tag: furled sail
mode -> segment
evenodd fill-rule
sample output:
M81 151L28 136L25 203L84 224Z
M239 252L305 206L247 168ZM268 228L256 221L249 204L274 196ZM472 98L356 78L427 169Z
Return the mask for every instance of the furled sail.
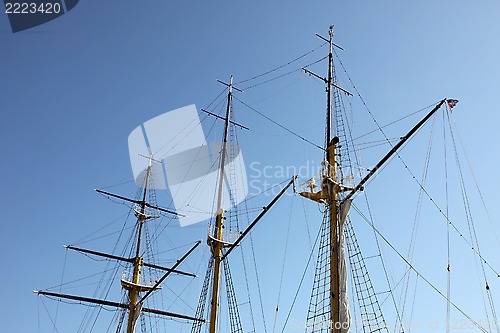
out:
M347 200L342 202L340 206L339 215L339 277L339 286L340 284L339 293L340 303L339 307L340 315L340 322L341 326L340 333L348 333L350 329L350 317L348 293L348 281L346 259L345 239L344 232L344 225L346 218L347 218L351 203L351 200Z

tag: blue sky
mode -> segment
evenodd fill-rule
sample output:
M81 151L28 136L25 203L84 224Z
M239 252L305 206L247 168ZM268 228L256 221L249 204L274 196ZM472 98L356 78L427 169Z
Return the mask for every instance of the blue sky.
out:
M32 290L59 284L64 258L63 245L77 240L123 212L92 191L132 180L127 144L128 134L143 122L167 111L190 104L205 108L222 90L216 79L226 80L233 74L237 82L279 66L321 45L315 33L326 35L329 24L335 24L335 41L346 49L340 57L367 105L381 125L400 118L446 97L460 99L453 116L498 235L497 173L500 114L497 99L500 88L499 2L493 1L342 1L152 2L112 1L82 1L69 13L44 25L16 34L11 33L6 14L0 14L0 129L3 182L1 198L3 203L1 250L3 264L1 282L8 289L0 310L8 320L3 323L4 331L37 332L38 311L44 311ZM324 108L323 86L305 76L296 74L290 84L311 94L305 97L287 95L280 85L252 89L236 97L321 145ZM305 162L320 158L318 151L243 108L236 118L253 130L240 136L247 167L253 162L299 167ZM392 201L403 206L389 185L398 185L399 179L391 173L402 170L400 165L386 168L390 175L377 177L381 191L370 195L377 201ZM487 219L479 218L478 224L485 222L483 252L497 269L499 244ZM281 244L261 224L254 235L264 234L262 244ZM412 121L392 130L393 136L404 135ZM398 242L398 228L386 229L389 238ZM124 194L136 192L132 184L116 189ZM289 210L277 208L273 214L278 219L289 214ZM205 228L193 228L194 238L204 238ZM386 210L374 208L382 223ZM424 258L433 258L433 252L424 248ZM370 119L359 127L374 129ZM311 58L320 57L327 51L323 48ZM438 263L430 265L437 271L442 268ZM371 156L366 163L373 164L377 159ZM50 332L51 328L40 327L40 332ZM316 230L318 221L311 224L311 230ZM481 200L475 197L473 202L481 206ZM326 68L316 65L314 69L320 71ZM265 268L274 265L264 260ZM418 157L410 151L407 158ZM312 215L317 207L308 207ZM404 239L400 247L405 254Z

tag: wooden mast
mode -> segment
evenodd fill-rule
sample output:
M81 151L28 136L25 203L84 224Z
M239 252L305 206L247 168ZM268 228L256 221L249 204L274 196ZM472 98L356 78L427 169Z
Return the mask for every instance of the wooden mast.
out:
M329 320L329 332L338 333L346 330L350 326L348 313L342 307L341 293L345 292L340 285L344 283L341 275L344 258L341 254L343 244L341 242L344 219L353 196L358 192L363 190L365 184L404 144L407 140L415 134L427 121L448 99L443 99L392 148L377 164L356 186L352 188L341 183L338 155L339 139L336 135L331 139L332 133L331 125L332 119L332 93L333 87L351 96L350 92L337 85L333 80L334 75L333 66L333 47L342 48L333 42L333 26L329 28L329 40L317 34L315 34L329 44L329 52L328 77L324 78L303 67L305 72L325 82L327 94L327 106L325 158L321 181L321 189L315 192L314 178L309 181L309 190L298 194L314 201L325 205L329 211L329 240L330 244L329 253L330 262L329 267L329 303L330 307ZM348 192L344 197L339 195L343 192ZM343 207L348 207L345 212ZM321 322L321 326L327 323Z
M225 118L225 124L223 142L221 153L220 170L218 192L216 218L216 222L212 237L208 238L214 262L213 277L213 282L211 294L211 307L210 314L209 333L213 333L217 332L217 326L219 315L220 287L221 275L222 250L224 245L223 240L223 228L224 212L222 205L224 182L224 173L227 149L228 133L230 118L232 96L233 84L233 78L231 75L227 100L227 106Z
M141 291L140 280L141 269L143 264L143 259L140 253L142 233L143 225L146 219L145 209L146 205L146 199L151 169L151 165L152 157L150 157L148 166L145 178L143 196L140 205L140 211L136 212L138 219L139 226L138 231L133 274L131 284L127 285L126 289L128 290L130 303L129 304L129 308L127 329L127 333L134 333L136 323L141 311L142 304L138 304L139 292Z
M326 152L328 165L327 166L327 176L334 182L329 182L327 187L328 191L327 206L328 204L330 214L329 218L330 238L330 326L332 332L340 332L340 326L336 323L340 323L340 290L339 267L339 249L340 245L338 241L339 237L338 232L339 228L338 207L339 187L334 185L338 181L337 149L338 137L331 138L332 101L333 59L333 26L330 26L329 33L329 59L328 72L327 95L327 127L326 140L327 148Z
M339 193L345 191L347 188L338 182L338 176L337 145L340 139L336 136L332 137L332 98L333 88L339 89L350 95L350 93L333 82L333 46L341 48L333 43L333 26L330 26L328 39L318 35L317 36L329 43L329 50L328 77L324 78L304 68L305 72L318 78L324 81L327 86L326 90L327 94L326 143L324 168L321 183L321 188L319 192L313 192L313 186L309 192L301 192L299 194L314 201L325 204L329 211L329 241L330 245L329 252L330 262L329 269L330 277L329 282L330 288L329 293L330 313L328 317L331 332L340 332L341 323L340 322L340 278L339 269L340 263L339 252L341 244L339 242L340 221L338 212L339 202Z
M109 306L128 310L127 328L126 333L134 333L137 321L142 312L182 319L203 322L206 320L168 311L159 310L152 308L143 307L144 300L148 297L155 291L160 289L159 285L172 273L195 277L197 275L177 270L177 268L195 249L201 242L200 240L170 268L150 263L144 262L141 252L142 235L144 223L148 220L158 218L159 216L152 215L146 209L148 208L175 215L181 216L182 215L172 211L147 202L148 185L151 177L152 165L152 160L159 162L153 159L150 154L147 170L146 168L145 180L141 199L132 199L104 191L95 189L97 192L107 196L115 197L122 200L134 203L134 212L137 219L138 227L137 240L135 246L135 256L129 258L71 246L64 246L69 249L114 260L133 264L133 271L132 278L129 282L125 277L121 279L122 288L128 291L128 302L119 303L107 300L52 292L39 290L35 291L37 294L62 299L69 299L87 303ZM141 270L143 266L167 272L152 286L140 284ZM141 293L147 293L142 298L138 299Z

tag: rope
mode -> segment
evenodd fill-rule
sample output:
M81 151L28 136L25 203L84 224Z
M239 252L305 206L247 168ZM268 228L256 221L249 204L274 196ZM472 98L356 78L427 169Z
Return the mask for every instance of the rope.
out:
M243 251L240 251L242 259L243 270L245 278L245 284L248 298L250 317L252 325L252 332L256 332L254 316L253 312L253 308L250 296L250 292L249 275L247 272L247 268L245 258ZM248 211L248 205L246 200L243 202L244 206L245 204L247 225L248 225L250 221ZM255 256L255 252L252 252L252 255Z
M261 292L259 278L257 266L256 257L253 255L253 259L254 266L256 278L257 286L258 293L261 310L262 320L263 320L264 332L267 333L267 329L265 317L264 308L262 298L262 294ZM253 240L252 233L249 233L250 242L252 251L252 253L255 254L254 245Z
M460 133L458 130L456 125L453 119L448 119L449 123L455 125L455 131L457 135L458 141L459 142L463 152L470 172L474 181L474 183L479 195L484 209L486 213L493 232L495 236L498 245L500 245L500 239L496 231L488 209L487 208L483 195L479 187L479 185L471 164L470 160L467 154L461 138ZM451 114L451 111L448 115L449 118Z
M280 75L264 81L251 86L249 86L242 89L247 90L248 90L255 87L268 83L287 76L292 74L303 70L303 68L311 66L324 60L328 58L328 56L326 56L322 58L306 65L295 69Z
M451 266L450 235L450 227L448 222L446 229L447 235L447 298L451 300ZM446 213L447 217L449 214L449 203L448 180L447 153L447 147L446 132L447 131L443 130L444 160L445 186ZM447 301L446 314L446 333L450 333L451 313L450 305ZM445 122L445 115L443 112L443 127Z
M289 216L288 226L286 236L284 253L283 258L282 268L281 272L280 281L278 292L277 304L276 305L275 315L272 332L273 333L275 332L278 317L280 298L281 298L281 294L285 269L285 265L287 256L288 245L289 239L289 234L290 234L293 206L293 200L294 196L292 196L292 203Z
M474 244L467 240L460 231L444 212L430 195L422 184L422 183L418 181L414 174L407 165L402 158L399 153L396 152L396 155L403 164L405 168L410 174L414 180L433 204L438 210L440 214L444 216L446 220L457 232L464 241L470 246L472 250L482 261L481 265L485 264L498 276L500 277L500 275L489 263L474 246ZM367 107L367 109L375 123L378 125L376 120L371 113ZM379 127L380 130L387 139L387 137L382 129ZM494 311L493 304L491 301L492 311ZM451 304L455 306L452 302ZM442 296L446 297L445 295Z
M102 273L101 278L98 284L98 287L95 291L92 297L106 299L111 289L114 279L110 278L106 281L105 278L105 274L108 270L114 272L111 274L113 277L118 275L118 270L120 266L118 265L110 269L111 261L109 261L106 265L105 269ZM85 330L85 328L90 326L90 332L96 324L98 318L101 311L102 311L102 307L96 308L98 307L88 307L86 312L81 322L79 327L78 332L81 332ZM112 250L111 253L115 253L118 246L118 241L121 237L126 225L128 217L123 224L123 226L119 236L116 241ZM126 244L130 244L133 235L131 235ZM92 323L90 319L91 316L96 316ZM99 297L98 295L99 291L101 288L102 285L102 291ZM122 256L125 252L126 246L122 252Z
M290 318L292 311L298 297L298 295L301 289L302 284L306 275L314 253L314 249L316 246L320 238L321 232L321 228L320 228L316 237L316 239L312 248L303 273L293 300L286 318L282 328L281 333L285 331L287 323Z
M58 292L61 292L62 286L64 280L65 270L66 270L67 256L68 251L66 249L65 253L63 265L63 269L62 271L60 283ZM54 321L57 322L57 320L59 309L59 301L56 306L56 310L54 318ZM54 328L55 330L55 325Z
M292 74L296 72L298 72L302 70L302 68L299 68L295 69L280 75L264 81L254 85L245 87L244 86L243 90L248 90L273 81L284 77Z
M453 228L459 235L471 248L486 265L500 278L500 273L476 250L471 242L464 237L462 232L458 228L449 218L421 183L422 182L418 181L415 175L408 166L398 152L396 152L395 155L400 160L404 167L410 174L413 179L418 185L436 208L438 211ZM373 120L379 127L379 129L386 139L392 148L392 145L387 137L385 133L380 126L369 109L360 96L359 96ZM359 94L356 89L357 94Z
M236 83L235 82L236 85L250 81L254 80L258 78L274 72L291 64L303 58L321 48L328 43L325 42L318 47L286 63L275 68L258 75L255 76L248 79L243 80Z
M288 132L306 142L318 148L323 151L325 150L320 146L314 143L302 136L294 132L283 125L282 125L275 121L270 118L244 102L233 96L234 99L238 101L251 110L255 112L274 124Z
M479 329L484 332L489 333L486 329L482 327L480 323L476 321L453 302L449 299L433 284L424 276L403 256L388 240L371 222L361 211L356 205L352 204L352 205L365 222L376 232L379 236L400 258L409 268L415 272L418 277L419 277L431 287L434 291L448 302L458 311Z
M384 128L399 122L405 119L422 112L434 106L436 104L432 104L428 106L427 106L409 114L389 123L382 126L380 128ZM353 139L353 141L357 140L375 132L379 131L379 128L378 128L377 128Z
M401 139L399 138L391 138L393 139L384 140L380 140L369 142L351 145L354 147L358 147L357 150L358 151L369 149L380 146L385 145L389 142L392 144L392 143L397 142ZM369 146L361 147L365 145L371 145Z
M480 258L482 257L479 245L479 243L475 226L465 185L465 183L461 166L458 156L458 152L456 146L456 144L450 122L450 132L454 150L457 167L459 173L460 179L461 190L463 202L468 224L469 232L472 242L472 248L477 254ZM489 301L492 314L496 327L497 331L500 332L496 315L496 313L489 286L483 261L479 260L482 272L484 281L486 288L486 292ZM484 303L489 326L490 324L489 316L486 307L486 302L483 299ZM477 258L475 255L476 266L477 268ZM484 299L484 293L483 296Z
M180 209L186 206L190 201L195 201L195 197L199 193L203 193L202 189L201 191L202 186L208 186L207 182L205 181L209 174L207 174L199 178L199 182L196 185L192 190L192 194L186 198L185 202L179 207ZM201 148L197 153L194 160L189 164L189 166L184 174L184 178L182 179L178 188L176 192L171 195L172 198L168 206L172 205L174 198L178 192L182 190L182 186L184 186L186 178L188 175L191 168L195 165L195 161L201 152ZM214 170L214 168L220 161L220 153L219 156L214 159L210 167L210 170ZM214 120L207 136L211 133L215 126L215 120ZM216 195L216 191L214 191L214 204L215 206ZM217 182L219 175L217 172ZM212 211L216 211L213 209L212 207Z
M413 225L408 252L408 260L412 262L415 249L417 232L422 206L423 193L421 189L419 189L417 204L413 221ZM436 120L436 118L433 118L432 126L430 131L428 145L424 164L424 168L421 181L422 184L426 184L430 161L431 157L432 147L432 141ZM410 281L410 276L408 273L405 285L405 290L404 295L401 295L400 304L402 307L402 317L404 317L405 306L409 287Z
M380 257L384 273L390 291L395 290L391 285L389 274L382 254L379 240L375 231L373 216L371 210L368 199L368 196L365 192L365 199L367 206L368 212L370 219L370 223L373 227L375 238L374 236L377 247L377 250ZM401 332L404 332L404 328L401 315L400 315L396 300L392 291L390 295L396 312L397 320L394 324L395 326L399 323L400 328ZM358 209L351 202L351 205L355 207L357 211Z
M413 295L413 299L411 309L409 321L410 323L413 322L413 313L415 305L416 296L417 292L418 280L418 275L415 282L415 286ZM448 302L447 303L448 305Z
M50 314L50 313L47 308L45 303L42 298L39 297L39 299L41 299L42 304L51 322L53 326L53 330L56 330L54 331L59 332L57 329L56 324L54 320Z

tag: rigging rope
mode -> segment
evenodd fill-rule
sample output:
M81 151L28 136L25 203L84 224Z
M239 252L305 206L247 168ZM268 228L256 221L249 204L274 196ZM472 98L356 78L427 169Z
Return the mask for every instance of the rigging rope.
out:
M391 283L388 270L385 263L382 253L379 240L375 231L374 226L373 228L374 232L375 240L377 247L378 254L379 254L383 269L387 284L388 284L389 290L391 290L390 294L396 313L397 322L393 323L395 325L399 324L401 332L404 332L404 329L401 315L395 299L393 291L394 289ZM371 225L375 226L374 225L374 221L369 202L367 192L364 196L365 198L367 207L370 221ZM356 206L351 203L352 206L357 210L358 210Z
M406 163L404 161L398 152L396 152L396 155L403 164L405 168L410 174L412 177L422 189L426 195L437 209L438 209L439 213L443 215L448 223L449 223L460 236L472 249L485 264L500 278L500 273L491 266L488 261L483 258L481 254L477 252L472 244L467 240L456 226L452 222L426 190L423 186L417 179ZM393 147L390 141L387 136L378 122L362 97L356 86L348 74L343 64L335 50L334 51L336 56L353 87L354 90L374 122L377 125L378 129L383 135L388 142L391 147Z
M410 269L414 271L417 276L419 277L431 287L434 291L448 302L458 311L480 330L486 333L488 332L480 323L475 320L453 302L449 299L447 299L445 294L443 293L413 266L389 241L362 212L356 205L352 204L351 205L362 218L379 236L400 258Z
M498 245L500 245L500 240L496 231L488 209L487 208L486 203L474 172L469 158L462 141L460 133L457 129L455 131L457 135L458 141L459 142L463 152L470 172L474 181L474 183L479 195L484 209L486 213L494 235L496 239ZM447 114L449 123L451 129L451 125L455 125L455 129L457 127L453 119L450 119L451 113Z
M264 308L262 299L262 295L260 287L259 277L257 268L257 264L255 255L253 255L253 260L256 279L259 299L261 309L262 321L263 319L264 332L267 333L267 329L265 317ZM251 249L253 254L255 253L253 240L252 233L249 233L248 236L250 239Z
M39 297L46 312L53 326L53 330L54 330L59 333L58 328L57 330L56 324L54 320L50 314L45 303L42 298Z
M401 161L405 167L412 176L412 177L418 184L423 191L429 198L436 207L440 213L444 216L447 222L448 226L450 225L458 232L460 236L471 248L478 257L481 258L481 265L485 264L499 276L500 276L494 268L484 259L479 251L475 249L474 244L475 242L472 243L466 239L456 226L452 223L448 217L448 214L446 214L441 210L437 204L425 189L422 183L418 181L414 175L403 160L399 154L396 154ZM490 302L492 308L492 312L494 312L493 301ZM380 127L380 132L384 133L382 129ZM489 293L488 297L492 299ZM489 290L488 285L487 286L487 290ZM371 114L369 110L367 111ZM374 119L375 123L377 121ZM443 296L446 298L446 296L442 295ZM473 236L471 233L471 237ZM454 305L453 303L450 304ZM497 320L494 321L497 322Z
M313 49L306 53L286 63L275 68L258 75L255 76L248 79L243 80L236 83L235 82L236 85L250 81L254 80L258 78L274 72L291 64L303 58L321 48L327 44L326 42L325 42L318 47L314 49Z
M66 267L67 258L68 248L65 252L64 260L63 264L63 268L61 276L59 288L58 292L61 292L62 286L64 279L64 278ZM58 322L57 321L59 309L59 301L56 306L56 310L54 318L54 322ZM55 330L55 325L54 328Z
M419 188L418 198L413 221L413 225L408 252L408 259L410 262L413 261L413 257L415 249L418 227L420 219L420 213L422 208L423 194L422 190L423 189ZM429 136L428 145L425 158L424 165L423 173L420 182L424 185L426 184L430 161L431 157L432 147L432 142L436 120L438 118L433 118L431 129ZM402 307L402 311L401 316L404 317L405 308L406 300L410 283L410 274L407 274L405 285L405 292L401 295L400 300L400 306Z
M363 330L371 333L384 331L388 333L388 329L374 288L363 256L350 218L346 218L344 231L348 253L350 269L351 271L358 303L360 309L360 313Z
M299 72L303 70L303 68L308 67L315 64L320 62L328 58L328 56L326 56L322 58L306 65L287 72L259 83L243 88L243 90L248 90L256 87L276 80L287 76L292 74L296 72Z
M233 284L230 271L229 264L227 257L223 262L224 274L226 282L226 288L228 305L230 326L230 333L243 333L243 330L241 322Z
M197 308L195 318L205 318L205 307L208 302L208 295L209 289L212 285L211 280L211 276L213 271L214 259L212 255L211 255L209 260L207 269L201 292ZM202 329L203 321L194 321L191 329L191 333L200 333Z
M285 241L285 247L283 257L283 261L282 266L279 286L278 290L278 294L275 313L275 317L273 325L272 333L276 332L275 331L276 326L278 317L280 298L281 298L281 294L285 269L285 264L286 262L289 238L290 233L293 208L293 202L294 196L292 196L292 202L289 215L288 226Z
M451 262L450 239L450 226L448 222L446 226L447 240L447 298L451 300ZM445 185L446 215L449 216L449 202L448 179L447 153L447 142L446 131L443 129L444 161ZM447 301L446 306L446 333L450 333L451 316L451 312L450 305ZM445 113L442 114L443 122L443 128L445 123Z
M451 140L454 150L457 167L459 174L460 180L461 192L468 224L470 236L471 237L473 250L477 249L477 253L480 258L482 258L477 234L467 193L461 165L458 156L458 151L456 145L454 134L451 127L451 122L449 122L450 126L450 130ZM500 330L496 314L496 312L488 282L484 265L485 263L481 260L479 260L481 268L486 289L486 292L490 306L497 332L500 332ZM475 255L474 257L476 261L476 267L477 265L477 258ZM488 325L490 325L489 317L488 319ZM486 314L488 317L488 313L486 310ZM486 303L485 306L486 309Z
M399 122L414 115L418 114L426 110L435 105L435 103L420 109L405 116L389 123L381 126L380 128L384 128ZM357 140L375 132L379 131L379 128L377 128L353 139L353 141ZM359 92L358 95L359 97Z
M288 313L282 328L281 333L285 331L287 323L290 318L293 309L297 299L306 275L314 253L314 250L320 238L321 234L321 228L319 228L318 232L310 253L303 273L298 286Z
M256 332L256 328L255 324L253 306L251 301L250 292L249 276L245 259L244 252L240 251L242 259L243 270L245 278L245 283L249 306L250 317L252 325L252 331L250 332ZM244 200L243 204L245 205L246 211L246 221L248 226L250 222L248 211L248 209L247 200ZM255 256L255 252L252 252L252 255Z
M331 213L327 208L324 213L320 229L321 234L318 249L315 271L306 321L306 332L329 332L331 324L329 325L324 323L331 323L331 319L330 315L331 309L331 294L330 269L331 253L330 228L329 217Z
M302 68L299 68L295 69L280 75L264 81L250 86L244 87L243 90L248 90L259 86L276 80L284 77L294 73L302 70Z
M399 153L400 152L395 152L395 156L400 160L404 167L410 174L413 180L415 181L439 212L460 236L471 248L486 265L500 278L500 273L478 252L468 239L464 237L462 232L458 228L449 218L421 183L405 162ZM389 143L391 147L393 147L382 128L381 128L366 104L362 101L373 120L379 127L379 129ZM356 89L357 94L359 94Z
M389 296L386 298L391 297L396 313L397 319L395 325L399 324L401 333L404 329L401 316L392 290L404 280L402 279L392 288L390 276L383 257L377 235L374 232L378 253L376 256L380 257L385 276L389 289ZM347 73L345 67L334 48L335 55L343 70L358 96L371 116L371 113L354 83ZM358 151L364 148L359 148L360 144L352 145L354 153L354 157L358 166L362 165ZM347 122L350 137L353 142L378 130L371 131L354 139L350 127L349 122ZM372 225L373 223L373 218L366 193L365 194L365 198ZM423 109L383 126L386 127L391 125L425 109ZM384 142L391 144L396 139L390 139L385 136ZM363 179L362 169L359 167L359 177ZM381 128L372 115L372 117L378 128L379 131ZM381 145L379 144L375 144L364 149Z
M417 292L418 280L418 275L415 282L415 286L413 296L413 301L412 303L409 321L410 323L413 322L413 316L415 305L416 296ZM448 302L447 303L448 305Z
M251 110L255 112L274 124L288 132L306 142L318 148L323 151L325 149L302 136L296 133L284 126L273 120L267 116L239 99L233 96L234 99L238 101Z

